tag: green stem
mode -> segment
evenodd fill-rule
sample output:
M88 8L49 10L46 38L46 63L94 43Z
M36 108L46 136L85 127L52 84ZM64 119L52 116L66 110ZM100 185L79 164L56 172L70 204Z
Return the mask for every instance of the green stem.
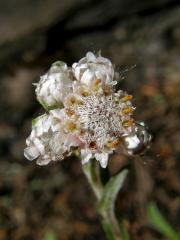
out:
M110 238L108 237L108 240L121 240L121 234L119 226L119 224L114 213L114 212L109 211L105 212L103 212L99 210L100 211L98 211L100 215L101 215L103 220L102 219L102 224L104 229L107 234L107 232L109 233L108 236L111 233L112 236L113 234L113 239L112 237Z
M102 226L103 228L105 233L108 240L116 240L121 238L117 238L112 228L111 223L107 222L105 221L107 220L102 220L101 224L102 222Z
M84 165L83 166L83 171L88 180L88 181L92 188L97 199L97 206L100 202L101 200L105 189L101 181L100 174L100 169L99 165L96 160L93 159L88 163ZM102 226L105 232L106 236L108 240L121 240L121 237L119 225L114 212L114 208L110 208L106 211L102 210L98 207L97 208L98 212L101 215L102 219Z
M103 188L102 184L100 180L99 170L97 165L96 162L96 160L95 162L93 158L91 161L92 162L89 162L83 165L82 166L83 171L88 181L91 186L91 188L92 188L97 199L99 201L102 195Z

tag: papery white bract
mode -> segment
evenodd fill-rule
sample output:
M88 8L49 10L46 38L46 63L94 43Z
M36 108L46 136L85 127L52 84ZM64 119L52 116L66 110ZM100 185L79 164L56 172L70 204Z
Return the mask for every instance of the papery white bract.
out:
M37 164L42 165L48 164L51 161L61 160L68 156L76 149L80 153L83 164L87 163L90 159L95 158L104 169L107 166L109 157L114 151L121 152L125 152L131 155L139 152L142 145L145 149L149 144L150 140L150 136L146 130L145 126L136 123L132 116L135 109L132 104L132 96L121 90L116 91L116 84L118 79L113 66L110 60L100 56L96 56L89 51L84 59L83 57L79 62L72 65L72 68L68 68L66 64L62 62L57 62L51 66L50 71L41 77L40 81L37 85L36 90L37 98L49 113L42 116L36 119L29 137L26 142L27 146L24 152L26 158L30 160L37 159Z

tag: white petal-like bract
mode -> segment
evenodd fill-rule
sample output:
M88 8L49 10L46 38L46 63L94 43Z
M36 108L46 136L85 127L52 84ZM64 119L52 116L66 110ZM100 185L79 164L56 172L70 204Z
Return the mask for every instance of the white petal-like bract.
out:
M108 159L109 157L108 153L96 153L95 156L96 160L99 161L102 168L106 168L108 163Z

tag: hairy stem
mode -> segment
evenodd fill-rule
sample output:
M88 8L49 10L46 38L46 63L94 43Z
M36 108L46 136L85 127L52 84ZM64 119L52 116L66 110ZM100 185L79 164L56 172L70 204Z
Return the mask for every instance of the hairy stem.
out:
M106 190L101 181L100 174L99 164L94 159L90 161L92 162L86 163L88 164L83 165L83 171L88 180L88 181L92 188L97 199L97 210L100 215L102 218L102 226L105 232L106 236L108 240L122 240L120 231L119 224L116 218L114 208L115 201L114 200L112 205L111 203L108 207L104 208L99 207L102 201L103 196L105 191Z

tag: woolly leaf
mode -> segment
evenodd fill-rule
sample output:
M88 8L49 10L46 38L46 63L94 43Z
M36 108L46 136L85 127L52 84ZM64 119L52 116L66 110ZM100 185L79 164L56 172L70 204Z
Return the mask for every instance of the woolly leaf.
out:
M119 172L116 176L111 177L109 181L108 182L105 187L101 198L98 205L99 211L106 213L110 213L114 212L114 207L116 198L119 191L122 187L125 179L128 172L128 170L127 169L123 169L123 170Z

